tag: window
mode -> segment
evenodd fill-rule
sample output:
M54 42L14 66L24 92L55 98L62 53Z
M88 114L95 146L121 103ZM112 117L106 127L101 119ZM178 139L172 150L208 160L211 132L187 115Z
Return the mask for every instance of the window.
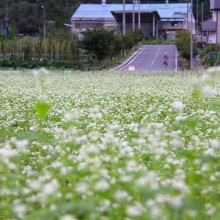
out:
M78 29L88 29L86 28L90 29L88 28L93 28L97 26L102 26L102 24L103 23L99 22L94 21L96 22L91 22L90 20L90 22L85 21L83 22L76 22L75 24L75 28Z
M171 22L171 26L173 27L177 27L178 26L178 22Z

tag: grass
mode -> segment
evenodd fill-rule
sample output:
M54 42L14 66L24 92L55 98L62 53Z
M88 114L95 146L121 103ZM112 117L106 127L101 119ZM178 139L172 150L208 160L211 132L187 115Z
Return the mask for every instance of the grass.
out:
M121 73L107 72L96 72L48 71L44 69L32 71L0 71L0 101L1 105L0 126L0 218L5 220L18 219L27 220L31 219L50 220L111 220L133 219L138 220L175 220L206 219L215 220L220 218L220 197L219 193L220 157L219 153L220 145L219 113L220 99L219 93L220 85L219 69L204 73L193 72L158 74L126 72Z

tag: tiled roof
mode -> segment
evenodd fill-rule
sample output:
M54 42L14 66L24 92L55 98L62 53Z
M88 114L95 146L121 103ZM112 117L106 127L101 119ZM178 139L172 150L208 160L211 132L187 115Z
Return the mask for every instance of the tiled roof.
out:
M166 4L140 4L140 11L149 12L157 11L162 21L169 20L184 20L185 17L188 11L187 7L189 8L191 4L189 3L170 3ZM72 19L77 18L114 18L111 12L115 12L115 13L124 11L123 10L123 4L81 4L77 11L73 14ZM131 12L133 11L133 4L126 4L125 6L125 10ZM139 6L137 3L135 6L135 11L139 11Z
M202 31L210 32L215 31L216 31L217 25L216 21L211 20L207 20L207 21L202 22Z

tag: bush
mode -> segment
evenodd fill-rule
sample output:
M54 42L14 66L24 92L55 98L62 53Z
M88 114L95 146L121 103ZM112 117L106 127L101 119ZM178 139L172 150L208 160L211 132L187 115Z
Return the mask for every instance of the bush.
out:
M190 32L188 31L178 31L176 37L176 43L179 51L182 57L189 60L190 58ZM198 53L198 51L196 43L196 39L193 39L193 56L197 55Z
M220 49L220 45L215 44L213 45L209 45L204 48L201 52L200 54L200 58L203 64L205 64L207 58L207 54L210 52L216 52Z
M81 43L82 44L82 48L89 52L90 53L95 55L99 62L100 62L111 55L113 51L115 39L114 34L115 32L116 31L111 29L111 30L101 27L96 27L92 30L88 29L87 30L83 32L84 37Z
M14 59L9 59L7 60L0 60L0 67L2 68L19 69L33 69L43 67L45 67L49 69L62 69L71 68L75 68L75 67L72 63L61 61L54 61L46 60L42 61L34 60L36 61L30 60L22 61Z

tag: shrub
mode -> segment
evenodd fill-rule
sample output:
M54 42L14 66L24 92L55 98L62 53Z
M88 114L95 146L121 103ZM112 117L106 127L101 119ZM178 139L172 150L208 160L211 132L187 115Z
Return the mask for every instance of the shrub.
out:
M182 57L189 60L190 58L190 32L188 31L178 31L176 37L176 43L179 51ZM198 55L198 50L197 48L196 41L197 40L193 39L193 55L194 57L197 53Z

